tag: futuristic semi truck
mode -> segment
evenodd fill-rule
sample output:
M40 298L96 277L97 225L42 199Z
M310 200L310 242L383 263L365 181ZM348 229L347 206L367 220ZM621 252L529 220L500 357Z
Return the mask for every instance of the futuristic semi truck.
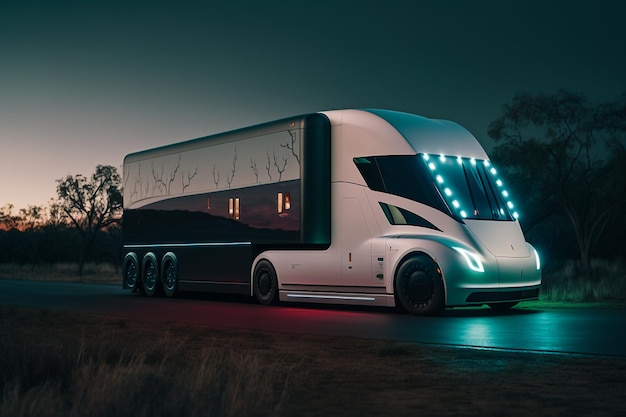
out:
M264 305L290 301L399 307L412 314L435 314L447 307L486 304L494 308L509 308L521 301L537 299L541 283L541 264L536 250L526 241L519 224L518 213L503 180L477 139L457 123L388 110L350 109L307 114L130 154L124 158L123 286L150 296L160 293L173 297L179 290L248 294Z

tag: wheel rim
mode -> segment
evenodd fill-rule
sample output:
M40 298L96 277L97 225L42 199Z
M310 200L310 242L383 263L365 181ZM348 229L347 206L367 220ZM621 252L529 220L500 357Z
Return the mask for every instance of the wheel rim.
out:
M136 285L138 277L138 272L137 265L133 262L128 262L126 268L126 282L129 288L133 288Z
M272 279L270 273L266 270L262 270L258 278L258 286L259 294L266 298L271 293L272 287Z
M146 270L144 282L145 288L150 291L151 291L155 288L156 284L156 267L154 263L150 261L151 262L148 262L146 266Z
M254 294L256 298L261 304L270 305L277 302L278 288L278 282L275 270L269 262L264 260L259 262L255 268L253 285L254 289Z
M401 267L398 278L398 294L401 303L407 311L416 314L426 314L436 311L442 302L439 298L438 293L438 277L427 261L419 258L407 260Z
M168 291L173 291L176 285L176 278L177 273L176 268L173 263L169 262L167 265L165 273L165 286Z
M410 300L416 305L423 306L429 303L432 299L434 295L434 286L432 278L425 272L420 270L417 270L410 274L407 280L407 294Z

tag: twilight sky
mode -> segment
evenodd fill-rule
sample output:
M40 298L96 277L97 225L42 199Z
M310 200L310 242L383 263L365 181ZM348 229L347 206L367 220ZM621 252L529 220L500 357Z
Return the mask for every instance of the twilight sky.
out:
M550 93L562 88L585 94L592 102L611 101L626 91L626 2L620 0L572 1L559 0L491 1L434 0L430 1L367 0L265 1L110 0L106 1L0 1L0 206L10 202L18 209L31 204L43 204L56 195L56 180L68 174L90 175L98 163L120 167L124 156L131 152L298 114L339 108L382 107L456 121L470 130L488 148L491 143L486 134L488 125L516 92Z

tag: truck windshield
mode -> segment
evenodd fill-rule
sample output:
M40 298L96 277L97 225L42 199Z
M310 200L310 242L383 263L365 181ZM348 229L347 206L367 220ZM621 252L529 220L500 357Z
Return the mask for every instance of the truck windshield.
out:
M442 155L437 156L422 154L422 158L426 164L436 186L452 211L464 218L490 220L513 220L519 218L514 205L510 199L509 192L505 189L496 169L489 161Z
M401 196L433 207L459 220L466 219L497 220L515 220L518 216L510 199L508 191L504 189L502 181L498 176L497 170L487 161L453 156L420 154L416 155L383 156L354 158L354 161L370 189Z

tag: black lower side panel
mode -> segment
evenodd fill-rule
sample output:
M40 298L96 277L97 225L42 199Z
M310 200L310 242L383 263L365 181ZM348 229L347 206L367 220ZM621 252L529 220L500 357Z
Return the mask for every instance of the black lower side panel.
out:
M251 292L249 283L235 283L213 282L185 281L179 283L179 291L198 292L205 292L225 294L232 294L249 295Z
M478 292L470 294L467 298L465 302L485 302L483 303L492 302L515 301L538 299L539 289L535 287L535 289L509 291L499 292Z

